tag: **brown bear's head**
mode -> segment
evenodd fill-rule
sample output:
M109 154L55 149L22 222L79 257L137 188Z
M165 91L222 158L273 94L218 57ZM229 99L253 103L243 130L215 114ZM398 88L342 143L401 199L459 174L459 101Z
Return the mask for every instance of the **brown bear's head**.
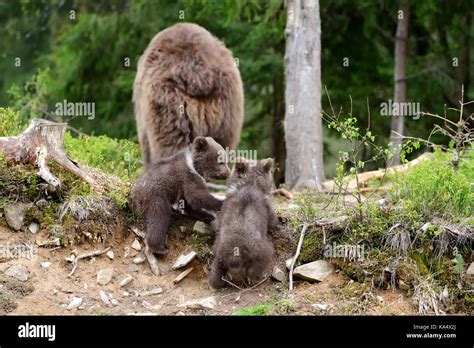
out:
M228 182L229 187L237 187L252 183L254 185L265 194L269 194L273 186L272 167L273 169L273 159L269 158L258 161L251 161L240 158L238 158L235 165Z
M230 174L230 170L227 164L227 155L223 147L212 138L199 136L194 139L192 147L192 161L195 169L206 181L210 179L227 179Z

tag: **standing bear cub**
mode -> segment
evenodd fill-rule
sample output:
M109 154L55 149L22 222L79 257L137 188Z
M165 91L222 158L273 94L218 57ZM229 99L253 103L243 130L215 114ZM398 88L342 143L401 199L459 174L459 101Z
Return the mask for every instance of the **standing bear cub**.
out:
M274 252L273 246L268 237L268 231L277 229L279 222L278 218L272 206L270 191L273 186L272 173L273 159L268 159L255 162L247 162L241 159L236 163L228 182L229 186L228 192L218 217L218 230L213 249L214 258L209 275L210 286L216 289L223 287L226 283L221 279L228 275L234 283L255 282L261 279L270 266Z
M144 219L146 232L146 241L151 251L157 254L167 254L168 250L165 246L168 228L171 221L173 203L184 203L184 212L197 219L209 222L214 218L208 211L219 211L223 202L210 194L206 185L206 180L213 179L225 179L230 175L230 170L226 162L226 155L224 149L210 137L197 137L191 146L170 157L165 158L158 162L138 178L133 188L131 197L132 203L138 210L140 214Z
M169 156L190 145L196 136L208 136L214 138L220 145L234 149L238 144L244 116L244 98L241 77L230 50L220 41L203 28L195 24L187 23L179 23L159 32L151 41L139 61L133 89L133 99L138 135L145 169L156 163L160 158Z

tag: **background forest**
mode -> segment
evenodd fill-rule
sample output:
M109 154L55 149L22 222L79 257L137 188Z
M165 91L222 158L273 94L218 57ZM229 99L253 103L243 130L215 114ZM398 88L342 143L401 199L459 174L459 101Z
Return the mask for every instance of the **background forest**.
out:
M223 41L233 52L238 61L245 88L245 122L240 147L258 150L259 157L273 156L282 164L285 154L283 130L284 102L285 5L283 0L241 0L205 1L201 0L159 1L106 0L96 1L67 0L9 1L0 0L0 105L12 107L25 120L35 117L59 120L54 114L54 105L65 100L75 102L95 102L96 117L91 121L85 117L67 118L68 123L77 130L92 135L107 135L114 138L137 140L131 98L137 61L152 37L161 30L179 21L195 22L203 26ZM390 117L380 115L380 103L393 99L394 59L394 37L396 33L398 1L390 0L331 1L320 0L322 85L326 86L335 108L348 110L351 96L353 113L362 128L367 126L367 101L371 112L371 129L379 145L387 145L390 129ZM472 1L446 1L411 1L407 64L407 101L420 103L422 111L443 114L445 107L458 107L460 85L464 84L466 102L473 96L472 85L473 46ZM324 126L324 154L326 176L335 174L338 153L344 146L339 134ZM432 128L434 119L406 117L406 135L427 138ZM324 111L329 109L327 96L323 87L322 103ZM368 149L359 155L365 160L371 157ZM439 134L434 142L448 143ZM368 163L370 170L381 163Z

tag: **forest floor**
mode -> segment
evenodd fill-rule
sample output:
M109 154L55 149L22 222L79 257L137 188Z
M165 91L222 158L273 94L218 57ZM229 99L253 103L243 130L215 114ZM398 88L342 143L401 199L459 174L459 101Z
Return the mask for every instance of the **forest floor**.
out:
M24 265L28 271L28 279L14 286L4 281L2 286L14 299L17 308L7 313L13 315L194 315L229 315L237 312L241 314L292 315L335 315L339 314L396 315L416 315L416 310L404 293L397 289L387 290L363 288L338 269L321 282L312 283L295 279L295 289L289 294L287 282L279 282L270 278L259 286L241 293L239 289L229 287L216 291L209 288L207 278L208 265L196 259L183 269L172 271L171 267L179 255L191 251L190 246L180 238L173 239L169 254L159 260L161 275L157 276L151 272L148 262L136 265L132 261L138 253L131 246L136 237L133 233L118 232L108 244L114 253L113 261L106 254L80 260L74 274L70 278L71 264L65 260L74 250L78 255L103 248L85 243L75 247L49 248L37 248L37 259L17 258L0 260L0 273L12 266ZM12 245L23 243L35 245L37 241L47 239L47 232L43 230L34 235L28 231L15 232L0 225L0 243ZM107 268L114 268L112 281L105 285L99 285L96 280L98 271ZM190 308L183 306L187 301L205 299L212 304L202 307ZM192 266L192 272L179 283L174 284L174 280L181 271ZM120 288L120 278L129 273L134 279L126 286ZM76 308L67 308L74 298L81 298L83 302ZM32 287L31 292L14 291L19 285ZM162 292L158 294L148 294L144 292L161 287ZM108 299L102 300L104 293Z

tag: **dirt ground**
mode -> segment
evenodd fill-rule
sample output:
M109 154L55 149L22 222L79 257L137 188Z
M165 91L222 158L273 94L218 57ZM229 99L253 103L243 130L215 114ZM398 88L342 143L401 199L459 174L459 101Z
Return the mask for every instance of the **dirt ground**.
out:
M208 265L202 263L197 259L187 266L178 270L170 270L179 255L191 251L190 247L178 242L167 256L158 260L162 275L156 276L152 273L147 262L137 265L138 270L133 270L133 259L136 255L131 247L136 236L131 232L128 236L118 237L109 244L114 252L114 260L104 255L80 260L73 277L68 276L72 268L71 263L65 260L76 249L77 255L95 250L102 250L104 246L83 245L56 249L37 247L37 259L17 258L0 258L0 273L12 265L25 265L29 272L29 279L24 283L33 287L33 291L25 296L16 296L15 301L18 306L7 314L14 315L131 315L135 314L160 315L229 315L241 309L264 303L272 303L272 309L269 314L280 315L322 315L345 314L390 315L411 315L417 312L405 295L397 290L372 290L362 298L358 295L352 296L343 290L354 283L338 269L321 283L312 283L296 280L294 292L288 294L287 283L269 279L257 287L241 293L239 289L227 287L217 292L209 288L207 280ZM15 244L28 241L34 244L36 240L45 240L46 233L41 231L36 234L28 232L14 232L0 225L0 244ZM210 309L180 307L185 301L213 297L217 300L214 308ZM114 268L113 280L106 285L99 285L96 280L98 271L105 268ZM188 267L193 267L192 272L179 283L174 284L175 277ZM78 308L70 309L66 308L74 296L82 298L82 303ZM124 274L130 274L134 280L123 288L118 285ZM101 290L115 299L117 303L105 304L100 295ZM163 293L143 296L139 293L161 287ZM132 252L125 258L126 246ZM49 268L44 268L44 262L51 262Z

